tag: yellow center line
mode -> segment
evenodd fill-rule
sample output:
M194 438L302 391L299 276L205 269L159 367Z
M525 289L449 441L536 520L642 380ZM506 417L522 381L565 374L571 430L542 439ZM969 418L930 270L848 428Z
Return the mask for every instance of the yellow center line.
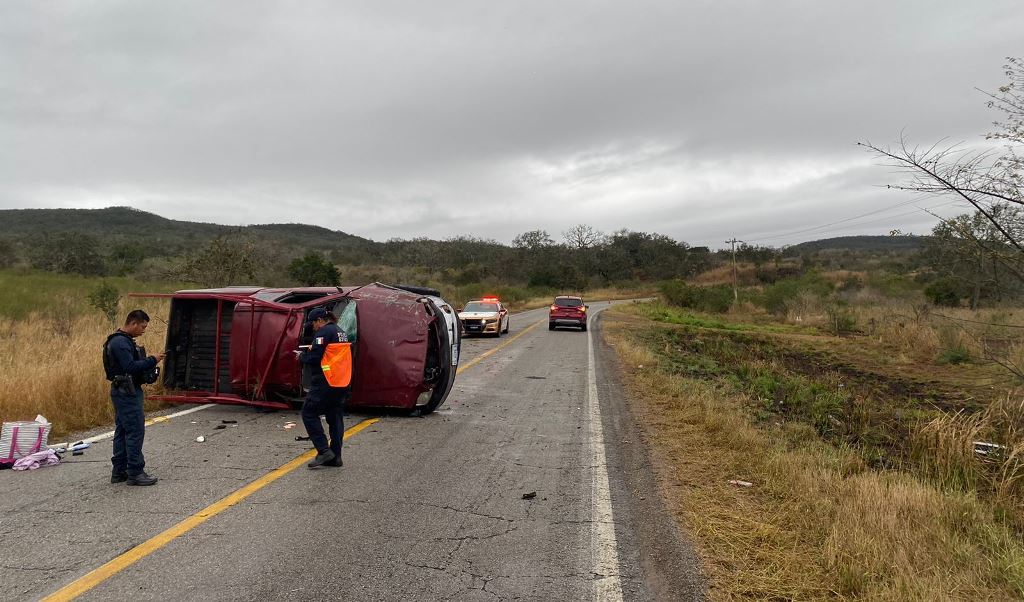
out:
M457 375L474 366L483 360L509 345L535 327L543 322L545 320L540 320L525 328L517 334L507 340L503 343L491 349L458 368Z
M296 458L228 495L137 546L118 556L43 599L44 602L70 601L85 593L135 563L170 543L191 530L239 503L266 486L298 468L314 457L316 453L315 449L304 453ZM516 335L457 369L457 375L461 373L514 342L542 322L541 320L525 328ZM369 418L345 430L343 440L347 440L369 426L379 421L379 418ZM169 417L156 417L146 425L165 421Z
M296 469L314 457L316 453L315 449L307 452L219 500L148 540L120 555L42 600L46 602L63 601L72 600L100 584L119 572L158 550L182 535L237 504L266 486ZM370 418L351 427L344 432L343 440L346 440L380 420L379 418Z

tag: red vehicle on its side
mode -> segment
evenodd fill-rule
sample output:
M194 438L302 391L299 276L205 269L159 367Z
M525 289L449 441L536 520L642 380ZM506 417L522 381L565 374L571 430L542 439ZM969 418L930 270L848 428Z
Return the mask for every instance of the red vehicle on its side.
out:
M574 296L559 296L555 298L549 310L549 330L554 330L558 326L572 326L579 327L584 333L587 329L587 312L588 306L584 304L582 298Z
M244 287L181 291L168 295L171 299L165 362L162 381L167 393L154 398L175 402L211 402L287 408L302 402L311 374L298 361L293 351L311 342L313 333L306 317L315 306L332 310L354 346L354 371L349 408L394 408L417 414L430 413L445 401L452 387L457 370L462 339L454 310L434 290L373 284L356 287L318 287L283 289Z

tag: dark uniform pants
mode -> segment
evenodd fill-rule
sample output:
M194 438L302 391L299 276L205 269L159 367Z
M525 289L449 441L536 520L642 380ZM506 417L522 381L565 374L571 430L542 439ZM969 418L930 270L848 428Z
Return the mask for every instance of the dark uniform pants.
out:
M334 452L337 458L341 458L342 441L344 432L343 413L348 394L347 389L338 389L314 387L309 392L301 410L301 416L311 442L318 452L322 453L329 449ZM321 414L325 417L330 435L329 443L320 419Z
M142 451L145 429L145 419L143 405L143 393L140 389L133 396L118 392L112 392L111 396L115 411L115 428L113 441L112 472L117 473L126 473L133 476L143 472L145 461Z

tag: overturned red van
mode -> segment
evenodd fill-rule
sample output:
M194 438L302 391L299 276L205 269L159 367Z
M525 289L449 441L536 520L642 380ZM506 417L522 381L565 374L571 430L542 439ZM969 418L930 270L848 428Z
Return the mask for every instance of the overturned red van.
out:
M180 291L167 295L171 300L162 382L166 393L152 397L171 402L211 402L285 408L301 403L311 374L297 360L293 351L311 342L313 332L305 317L315 306L331 310L339 319L339 326L347 332L354 349L354 370L349 408L393 409L418 415L432 412L445 401L453 385L458 366L461 342L457 314L436 290L374 283L361 286L343 287L273 288L241 287Z

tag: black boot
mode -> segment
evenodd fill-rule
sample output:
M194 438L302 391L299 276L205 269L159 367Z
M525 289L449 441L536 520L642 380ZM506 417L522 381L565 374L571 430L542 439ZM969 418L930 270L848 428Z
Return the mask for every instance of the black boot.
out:
M315 468L325 464L336 459L334 452L328 449L327 451L317 454L317 456L306 465L310 468Z
M127 484L135 486L148 486L156 484L159 479L144 472L141 472L136 475L127 475Z
M116 471L112 472L110 481L112 484L121 483L127 481L128 477L127 472L119 472Z

